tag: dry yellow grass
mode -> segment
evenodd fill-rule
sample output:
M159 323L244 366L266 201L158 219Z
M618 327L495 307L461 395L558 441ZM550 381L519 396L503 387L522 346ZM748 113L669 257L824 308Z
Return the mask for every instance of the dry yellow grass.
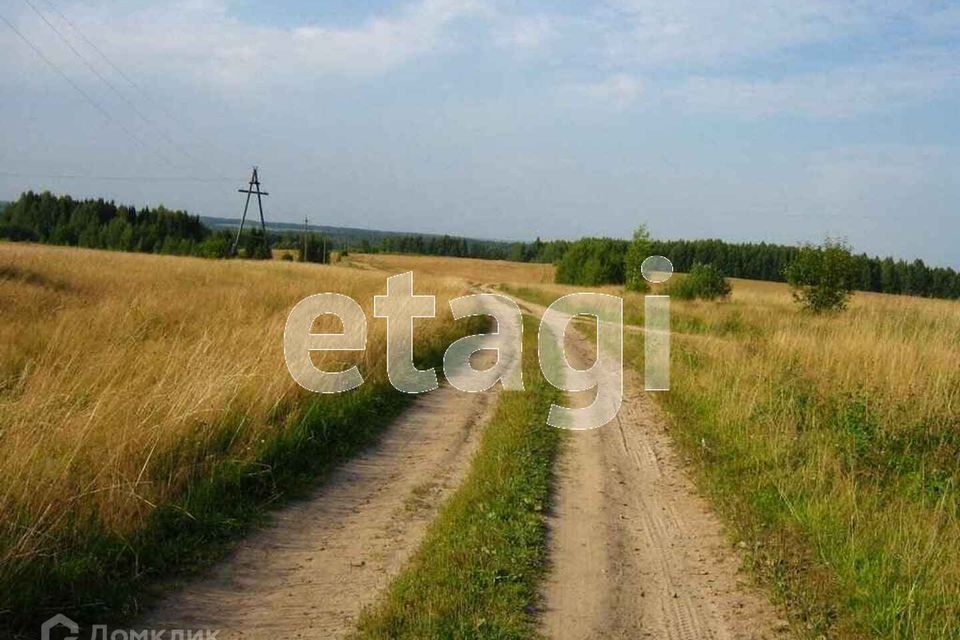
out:
M249 460L267 436L284 427L284 415L304 396L288 374L283 360L282 333L288 310L304 296L329 290L351 295L368 314L368 348L358 360L366 379L383 377L385 321L372 318L372 296L385 292L384 274L339 267L273 262L220 261L0 243L0 516L0 576L13 565L46 554L62 531L91 521L108 532L126 536L137 530L153 509L181 492L210 460ZM446 300L465 291L461 280L418 277L416 291L437 295L438 319L417 321L417 344L433 344L449 337L452 325ZM171 453L194 464L169 464Z
M417 275L460 278L478 284L503 283L540 284L553 283L555 266L547 264L523 263L495 260L388 254L350 254L350 261L357 266L363 268L371 268L393 273L412 271Z

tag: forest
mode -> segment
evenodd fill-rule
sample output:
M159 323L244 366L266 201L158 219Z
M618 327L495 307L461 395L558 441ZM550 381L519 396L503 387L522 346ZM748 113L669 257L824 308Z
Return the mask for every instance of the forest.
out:
M72 196L26 191L16 201L0 205L0 238L114 250L213 257L228 257L235 232L227 227L210 228L195 215L161 206L137 208L99 199L76 200ZM575 241L562 240L514 242L439 235L413 234L388 234L372 231L364 237L361 230L354 230L350 237L323 239L311 233L307 244L325 247L326 251L309 251L323 263L329 250L463 257L557 264L557 282L580 285L623 284L626 276L624 262L630 240L609 238L585 238ZM728 277L783 282L785 268L797 257L800 247L767 243L732 243L717 239L673 240L649 239L647 245L649 254L669 257L677 272L687 272L696 264L712 265ZM921 258L910 261L859 254L853 256L855 274L853 288L858 290L960 300L960 274L952 268L927 266ZM293 225L286 229L268 232L265 240L256 229L245 234L240 245L246 257L269 258L268 248L297 248L304 241Z
M727 277L785 282L785 269L799 255L800 247L765 243L730 243L715 239L691 240L653 240L648 243L650 255L662 255L671 260L677 272L688 272L696 263L713 265ZM922 259L908 261L874 257L861 253L853 256L853 277L852 288L856 290L950 299L960 299L960 273L951 268L927 266ZM588 286L600 284L623 284L625 279L624 260L630 241L608 238L584 238L571 244L558 264L558 282Z

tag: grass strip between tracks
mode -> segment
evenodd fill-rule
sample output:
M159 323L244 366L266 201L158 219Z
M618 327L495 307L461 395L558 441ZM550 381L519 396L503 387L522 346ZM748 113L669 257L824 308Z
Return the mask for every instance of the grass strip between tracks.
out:
M536 603L539 583L545 572L546 549L544 512L547 508L552 481L552 469L565 433L545 423L550 404L558 400L561 393L543 379L536 359L537 324L531 317L524 317L524 391L502 391L497 409L486 429L468 477L443 508L431 526L419 551L390 587L378 605L364 613L358 627L357 638L519 638L536 636L532 612Z

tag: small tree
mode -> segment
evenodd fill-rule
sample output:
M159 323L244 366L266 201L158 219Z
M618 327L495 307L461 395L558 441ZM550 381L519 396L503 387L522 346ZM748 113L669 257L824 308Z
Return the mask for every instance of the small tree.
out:
M651 253L651 243L650 234L645 224L641 224L634 232L632 240L627 248L624 261L625 273L625 286L627 290L644 292L648 290L649 286L643 276L641 268L643 262Z
M731 286L718 268L711 264L695 263L688 274L669 286L668 290L670 295L676 298L690 300L696 298L710 300L728 297L731 291Z
M844 310L850 297L855 277L855 265L850 246L842 240L828 239L821 245L808 245L802 246L795 260L786 267L784 274L793 292L793 297L801 306L815 313Z
M253 229L242 238L244 251L244 257L248 259L259 260L269 259L272 257L267 238L260 229Z
M311 233L305 237L303 246L300 252L300 261L327 264L329 251L325 251L327 244L322 236Z

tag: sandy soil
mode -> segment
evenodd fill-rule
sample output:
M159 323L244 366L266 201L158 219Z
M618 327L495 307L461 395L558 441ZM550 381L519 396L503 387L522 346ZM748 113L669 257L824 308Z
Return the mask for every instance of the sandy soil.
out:
M559 466L557 492L549 518L551 571L543 590L542 633L551 638L575 640L601 638L652 638L668 640L747 639L774 638L789 630L786 622L764 594L751 587L749 578L740 574L741 561L705 499L699 496L677 457L663 422L637 374L626 370L624 380L624 402L617 418L599 429L572 432ZM587 366L594 350L572 330L567 341L567 354L574 366ZM574 406L587 406L592 399L581 394L570 394ZM543 309L529 305L539 315Z
M276 639L341 637L353 630L361 609L373 601L416 548L442 501L458 486L468 468L483 425L495 405L492 393L466 394L447 386L422 396L390 428L378 446L343 466L316 495L277 514L274 525L247 538L232 555L201 580L171 594L137 626L145 628L221 629L220 638Z
M678 460L662 421L636 374L625 373L625 399L618 418L598 430L573 432L559 466L557 494L549 520L550 573L543 590L542 632L553 639L646 638L688 640L777 637L788 630L780 612L740 574L740 560L706 501L699 496ZM204 578L169 595L139 626L222 630L220 638L336 638L351 632L364 605L372 604L417 547L433 515L466 474L481 428L494 407L492 394L466 394L446 386L423 396L392 426L378 447L343 466L316 495L279 513L274 526L248 537L231 557ZM586 340L570 331L570 360L586 362L593 350ZM525 305L538 316L543 308ZM590 402L578 393L573 402Z

